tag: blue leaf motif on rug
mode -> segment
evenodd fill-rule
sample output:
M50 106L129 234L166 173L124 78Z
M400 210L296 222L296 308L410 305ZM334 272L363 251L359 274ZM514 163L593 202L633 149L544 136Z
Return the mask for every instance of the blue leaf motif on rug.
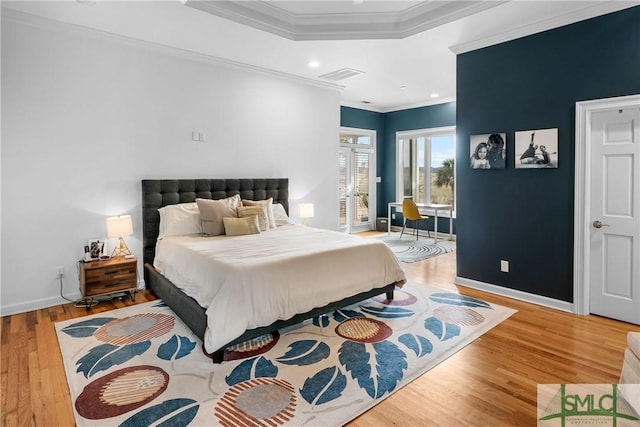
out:
M110 322L111 321L117 318L96 318L72 324L62 329L63 332L70 336L77 338L83 338L91 336L99 327Z
M434 301L440 303L444 303L452 305L474 307L492 308L490 304L484 301L480 300L474 298L453 293L433 293L429 298Z
M406 347L415 352L416 356L421 357L431 353L433 350L433 345L427 338L409 333L400 336L398 341L406 346Z
M364 314L354 310L345 309L342 309L334 311L333 316L334 320L335 320L340 323L350 318L360 317L364 317Z
M312 321L312 324L319 327L326 327L329 325L330 321L329 317L325 315L321 315L321 316L314 317Z
M345 341L338 350L340 362L357 382L360 387L365 390L370 397L379 398L387 392L393 391L398 383L402 379L404 371L409 367L406 358L406 354L399 349L396 345L388 341L384 341L366 345L358 342ZM370 345L374 351L374 360L371 360L371 356L367 349Z
M123 346L115 346L111 344L103 344L93 348L84 356L79 359L76 363L78 367L76 372L84 374L85 378L89 378L99 372L124 363L136 356L144 353L151 345L151 341L147 341Z
M412 310L410 310L400 307L396 307L386 306L382 307L366 306L361 306L362 312L381 318L396 318L409 317L415 314Z
M460 335L461 329L458 325L453 324L444 322L434 317L430 317L425 320L425 328L433 333L440 341L444 341L455 337Z
M278 373L278 368L270 361L261 355L260 357L249 359L244 361L234 368L230 374L225 377L226 382L230 387L241 382L256 378L275 378Z
M182 398L169 400L141 411L132 416L123 422L119 427L134 427L158 425L164 427L177 426L187 426L195 417L200 407L195 400ZM156 422L162 419L161 423Z
M176 360L186 356L192 352L196 345L196 342L191 340L187 337L183 336L174 335L166 342L158 347L157 355L160 359L167 360Z
M280 363L288 365L296 365L300 366L313 364L327 358L330 353L330 348L325 342L314 340L301 340L292 343L289 345L289 349L286 354L276 359Z
M318 372L313 376L306 379L300 391L301 396L309 403L313 405L318 405L332 401L342 396L342 393L346 387L347 383L347 378L335 365L324 369Z

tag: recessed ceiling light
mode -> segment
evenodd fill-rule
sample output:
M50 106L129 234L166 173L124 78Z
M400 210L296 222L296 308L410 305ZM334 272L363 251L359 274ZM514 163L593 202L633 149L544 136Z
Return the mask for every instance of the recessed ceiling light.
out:
M319 62L315 60L312 60L308 62L308 66L312 68L317 68L320 64Z
M366 100L362 100L361 103L364 104L370 104L373 102Z
M439 94L437 93L431 93L430 96L432 98L438 98L439 96Z

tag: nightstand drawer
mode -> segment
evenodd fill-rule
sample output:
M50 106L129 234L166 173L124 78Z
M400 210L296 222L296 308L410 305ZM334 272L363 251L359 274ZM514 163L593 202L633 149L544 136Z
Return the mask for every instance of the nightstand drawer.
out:
M106 261L97 261L90 263L80 263L80 289L81 293L84 298L92 297L125 291L130 291L132 296L138 285L137 264L137 259L128 259L121 257L117 257Z
M109 267L98 269L88 270L86 274L86 279L87 283L95 283L103 281L107 281L120 280L125 281L127 280L132 281L136 279L136 265L131 266L117 267Z
M94 285L87 289L86 296L92 296L105 294L119 292L126 290L134 289L138 286L134 281L104 281Z

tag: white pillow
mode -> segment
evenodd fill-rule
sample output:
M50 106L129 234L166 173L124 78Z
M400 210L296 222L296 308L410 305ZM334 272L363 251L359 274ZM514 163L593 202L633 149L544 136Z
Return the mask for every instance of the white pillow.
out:
M295 221L289 218L282 204L278 203L273 205L274 220L277 227L289 224L295 224Z
M276 225L274 217L273 208L273 198L268 198L270 199L256 201L252 200L247 200L243 199L242 202L243 206L267 206L267 213L269 224L269 228L276 228Z
M196 202L200 211L200 216L202 223L202 229L203 233L213 236L220 235L225 233L223 219L225 217L237 217L237 210L241 203L241 199L239 195L235 195L224 199L213 200L196 198Z
M242 206L238 207L237 212L237 216L240 218L246 217L254 215L257 216L260 229L261 232L269 230L269 224L267 212L267 206Z
M178 235L201 234L202 228L199 209L195 202L185 203L165 206L158 209L160 216L159 232L158 239L166 237Z
M257 215L252 215L250 216L241 218L225 217L223 219L224 228L226 236L234 236L252 234L260 234L260 229Z

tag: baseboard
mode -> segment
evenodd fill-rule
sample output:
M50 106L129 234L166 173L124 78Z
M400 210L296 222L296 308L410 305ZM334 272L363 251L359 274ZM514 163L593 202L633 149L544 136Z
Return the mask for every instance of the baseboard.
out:
M52 307L58 305L71 303L60 296L55 297L52 297L33 300L18 304L3 306L0 309L1 316L5 316L23 313L36 310ZM68 298L73 301L81 299L81 294L78 292L71 295L64 295Z
M567 312L574 313L574 304L564 301L512 289L496 285L456 276L453 282L456 284L502 296L534 304Z
M81 293L77 292L70 295L65 295L68 300L63 298L60 296L38 299L18 304L3 306L0 307L0 317L23 313L36 310L52 307L57 305L68 304L82 299ZM139 280L137 289L140 291L145 289L145 284L144 280Z

